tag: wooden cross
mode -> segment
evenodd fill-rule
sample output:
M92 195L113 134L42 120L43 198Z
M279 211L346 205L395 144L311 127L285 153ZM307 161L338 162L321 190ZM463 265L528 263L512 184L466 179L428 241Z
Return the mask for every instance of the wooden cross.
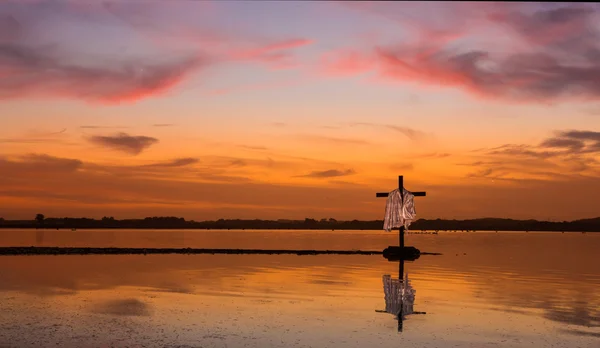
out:
M402 251L404 247L404 237L405 227L401 226L399 230L399 247L400 247ZM401 195L402 203L404 198L403 191L404 186L403 185L403 177L401 174L398 178L398 187ZM378 192L377 194L376 192L376 197L380 198L381 197L388 197L389 193L387 192ZM411 192L415 197L420 196L426 196L426 192Z

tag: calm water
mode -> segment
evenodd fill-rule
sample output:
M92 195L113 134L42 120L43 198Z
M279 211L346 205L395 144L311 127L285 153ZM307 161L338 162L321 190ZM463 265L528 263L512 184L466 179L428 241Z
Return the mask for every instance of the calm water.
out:
M404 264L404 283L399 281L399 262L387 262L382 256L160 255L86 256L0 256L0 347L594 347L600 346L600 234L522 233L441 233L437 235L407 235L407 243L428 252L442 252L442 256L426 256ZM0 245L247 248L334 249L381 249L397 242L396 234L375 231L71 231L0 230ZM404 308L401 333L396 315L385 312L398 310L401 302ZM405 292L401 298L393 288Z

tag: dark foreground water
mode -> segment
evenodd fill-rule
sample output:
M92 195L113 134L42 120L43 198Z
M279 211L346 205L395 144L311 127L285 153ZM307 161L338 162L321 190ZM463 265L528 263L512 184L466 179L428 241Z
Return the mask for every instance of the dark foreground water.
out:
M205 255L39 256L0 256L0 347L425 347L600 347L600 234L508 233L441 233L437 235L407 235L407 244L428 252L442 252L442 256L426 256L404 264L404 276L399 275L399 262L389 262L380 256ZM72 231L0 230L0 246L73 246L319 249L358 249L379 250L398 241L396 234L375 231ZM401 307L403 312L399 323L397 314Z

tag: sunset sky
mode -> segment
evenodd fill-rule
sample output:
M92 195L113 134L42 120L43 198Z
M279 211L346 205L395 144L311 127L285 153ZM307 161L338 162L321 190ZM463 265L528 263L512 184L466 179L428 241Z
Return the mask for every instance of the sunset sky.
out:
M375 198L375 192L395 189L398 175L403 173L407 190L428 192L415 200L418 218L458 218L499 217L568 220L600 216L600 5L595 4L261 1L21 1L0 2L0 218L31 219L38 213L56 217L73 216L129 218L174 215L196 220L227 218L290 218L383 219L385 198Z

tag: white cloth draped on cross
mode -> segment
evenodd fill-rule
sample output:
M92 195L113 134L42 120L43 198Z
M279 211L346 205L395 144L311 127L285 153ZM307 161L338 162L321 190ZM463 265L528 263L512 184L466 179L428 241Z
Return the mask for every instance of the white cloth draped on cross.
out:
M398 188L390 192L387 199L384 222L384 230L388 232L395 228L399 228L403 226L407 229L416 218L416 215L414 203L414 195L403 187L403 193L404 201Z

